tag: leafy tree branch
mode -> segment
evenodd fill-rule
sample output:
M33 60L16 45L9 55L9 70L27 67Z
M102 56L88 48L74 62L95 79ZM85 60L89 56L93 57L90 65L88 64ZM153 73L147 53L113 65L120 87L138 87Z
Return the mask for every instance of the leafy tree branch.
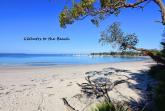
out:
M161 21L158 22L161 22L164 26L165 24L165 6L163 0L137 0L135 2L132 0L129 1L125 0L81 0L78 2L75 1L77 0L72 0L73 5L74 6L70 7L65 6L65 7L61 13L60 16L60 26L64 28L65 28L67 24L71 24L74 23L75 20L81 20L89 16L91 16L94 18L90 21L97 26L99 26L98 25L100 21L105 19L105 17L112 15L118 15L122 9L134 8L138 8L142 9L146 6L144 5L147 4L151 2L152 1L152 3L156 4L159 8L161 15Z

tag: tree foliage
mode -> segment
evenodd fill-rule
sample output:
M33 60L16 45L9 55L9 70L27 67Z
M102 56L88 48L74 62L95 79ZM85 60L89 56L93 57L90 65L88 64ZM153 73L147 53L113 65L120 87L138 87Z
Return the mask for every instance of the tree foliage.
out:
M73 5L73 7L71 8L65 7L63 11L61 12L60 17L60 23L61 27L66 27L66 24L72 24L75 19L79 19L84 16L88 14L90 11L94 10L94 4L95 0L82 0L78 3L74 2Z
M143 9L145 5L146 4L150 2L151 0L76 0L71 0L73 1L73 5L71 7L65 6L63 10L60 15L60 26L64 28L65 28L67 24L71 24L76 20L81 20L88 16L92 16L91 22L98 26L100 21L103 20L104 20L105 17L112 15L112 14L116 16L120 13L122 9L133 8L138 8ZM165 25L165 7L163 1L164 0L152 0L154 3L158 5L161 13L162 20L158 22L160 22Z
M103 44L109 44L113 46L118 46L120 50L124 51L125 50L132 48L136 46L139 40L138 39L135 33L129 34L125 34L120 27L120 23L116 22L115 21L112 25L108 26L108 27L105 31L101 32L101 37L99 41L100 42Z

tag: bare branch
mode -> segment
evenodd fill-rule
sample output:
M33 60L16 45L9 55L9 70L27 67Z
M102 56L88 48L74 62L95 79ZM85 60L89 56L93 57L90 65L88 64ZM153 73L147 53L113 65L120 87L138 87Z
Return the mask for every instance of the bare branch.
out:
M76 109L72 107L65 98L62 98L63 101L65 106L66 106L67 111L77 111L79 110L74 110Z
M104 98L107 103L111 103L112 102L108 94L108 91L114 90L112 89L119 84L126 83L128 83L128 81L124 80L118 80L114 82L108 81L101 83L103 82L98 82L98 81L94 79L95 80L91 80L90 77L87 77L86 79L87 83L77 84L81 87L81 91L88 96L92 96L93 95L97 97L95 98L103 97L104 97Z

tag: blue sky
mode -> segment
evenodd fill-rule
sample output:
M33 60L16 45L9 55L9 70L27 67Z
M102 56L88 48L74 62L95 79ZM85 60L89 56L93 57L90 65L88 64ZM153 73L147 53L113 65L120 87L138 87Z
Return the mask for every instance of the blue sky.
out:
M157 6L151 2L150 4L145 7L143 11L142 10L134 9L122 10L120 15L117 17L112 16L108 17L105 21L101 22L99 29L90 22L90 16L82 21L77 21L72 25L70 25L65 29L60 28L58 16L64 5L66 0L52 0L50 3L50 0L0 0L0 16L1 14L0 23L0 53L84 53L95 52L114 51L110 46L102 46L97 42L100 36L100 32L106 28L106 26L111 24L112 22L117 21L121 22L122 28L125 32L132 33L136 33L138 36L140 41L137 47L149 48L156 49L154 48L160 49L160 42L162 38L161 35L163 28L162 24L153 22L157 20L161 20L159 10ZM46 37L51 36L55 37L57 36L64 37L68 37L72 40L68 41L25 41L23 40L25 36L31 36L35 37L40 36L44 36Z

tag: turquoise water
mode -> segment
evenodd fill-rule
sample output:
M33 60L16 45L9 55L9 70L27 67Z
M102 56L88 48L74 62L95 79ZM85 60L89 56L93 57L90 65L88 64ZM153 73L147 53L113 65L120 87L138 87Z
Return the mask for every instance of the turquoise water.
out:
M0 65L22 65L39 66L44 66L59 65L63 65L80 64L91 64L104 63L121 62L137 61L141 61L147 59L143 57L116 57L108 56L104 57L98 56L80 55L66 54L0 54Z

